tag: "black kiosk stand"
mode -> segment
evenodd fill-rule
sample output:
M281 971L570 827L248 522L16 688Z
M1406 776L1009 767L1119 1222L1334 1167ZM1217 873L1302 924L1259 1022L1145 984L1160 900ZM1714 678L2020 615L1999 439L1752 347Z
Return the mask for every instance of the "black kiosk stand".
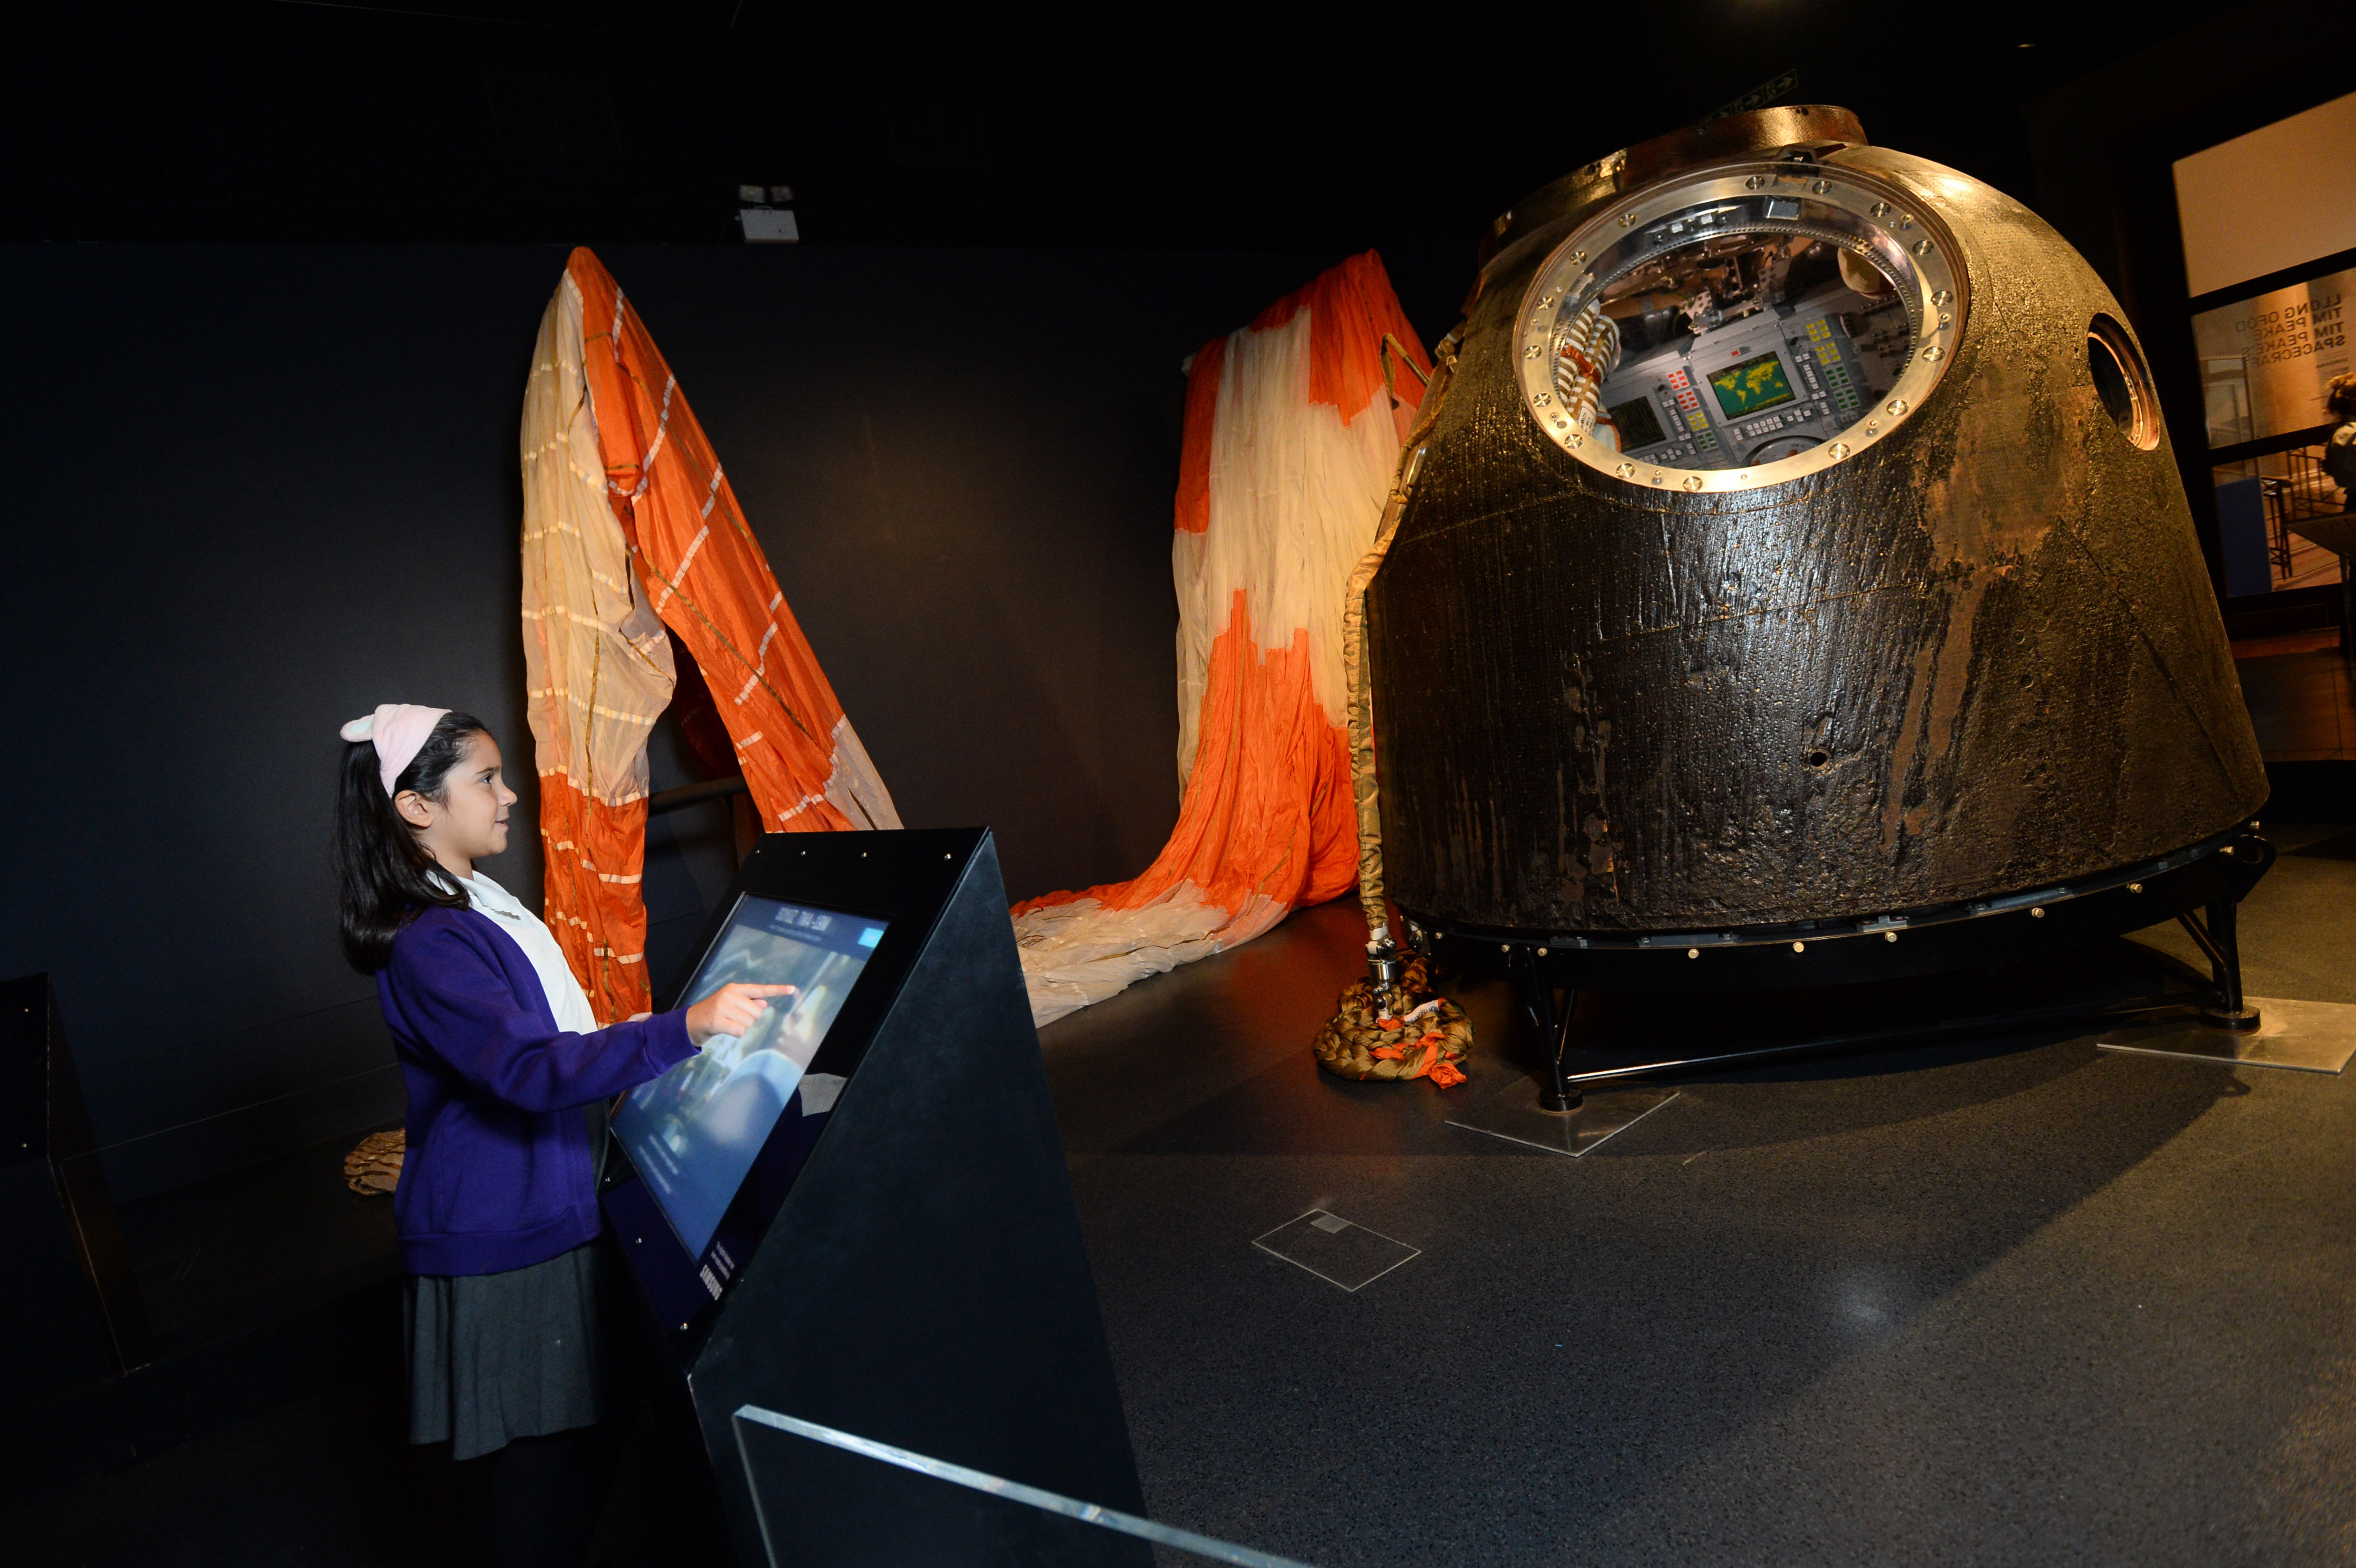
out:
M734 1415L748 1404L1115 1509L1141 1513L1141 1496L1016 952L999 863L987 829L767 835L745 861L686 979L659 1002L668 1008L730 980L776 979L798 990L742 1040L713 1040L700 1057L625 1098L615 1117L616 1142L637 1168L603 1200L700 1428L739 1559L745 1563L974 1563L1033 1560L1034 1542L953 1488L911 1491L905 1472L766 1429L747 1438ZM1085 1561L1145 1563L1143 1543L1091 1531Z

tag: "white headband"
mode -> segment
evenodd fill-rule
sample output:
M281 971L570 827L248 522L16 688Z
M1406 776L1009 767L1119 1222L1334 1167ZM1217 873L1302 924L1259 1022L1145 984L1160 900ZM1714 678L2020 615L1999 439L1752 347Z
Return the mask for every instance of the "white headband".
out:
M389 799L393 795L396 779L414 758L437 722L449 709L406 704L380 704L373 713L343 725L338 732L348 743L372 741L379 759L380 781Z

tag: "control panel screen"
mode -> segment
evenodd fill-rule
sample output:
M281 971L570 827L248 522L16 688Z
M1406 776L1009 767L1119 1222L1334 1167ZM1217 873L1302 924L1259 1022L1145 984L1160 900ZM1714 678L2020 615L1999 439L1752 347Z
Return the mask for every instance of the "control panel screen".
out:
M1730 419L1740 418L1794 400L1795 395L1779 355L1768 353L1712 374L1708 379L1722 411Z
M1667 438L1649 399L1640 397L1612 406L1608 411L1608 417L1620 437L1620 450L1634 451L1657 444Z

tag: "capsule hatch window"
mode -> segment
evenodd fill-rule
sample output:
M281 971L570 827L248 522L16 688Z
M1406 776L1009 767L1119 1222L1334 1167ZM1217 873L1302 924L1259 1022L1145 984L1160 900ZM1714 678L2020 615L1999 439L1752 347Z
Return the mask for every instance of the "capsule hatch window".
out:
M1920 207L1865 178L1768 165L1712 172L1639 193L1580 228L1538 270L1518 323L1525 400L1537 429L1586 463L1630 481L1697 490L1739 488L1783 480L1838 461L1890 432L1936 380L1961 315L1954 266Z

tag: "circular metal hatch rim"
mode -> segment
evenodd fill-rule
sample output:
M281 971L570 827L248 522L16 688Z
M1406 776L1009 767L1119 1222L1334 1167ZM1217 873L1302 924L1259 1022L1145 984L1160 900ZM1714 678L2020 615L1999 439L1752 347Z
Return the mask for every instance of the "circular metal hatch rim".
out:
M1634 192L1598 212L1563 240L1536 271L1518 310L1513 340L1525 413L1552 443L1597 473L1639 486L1699 493L1740 492L1782 484L1828 469L1891 434L1920 408L1942 376L1962 335L1967 306L1966 273L1952 234L1921 197L1881 179L1835 163L1745 161L1689 170ZM1556 401L1555 368L1563 334L1611 282L1654 257L1719 232L1790 232L1847 237L1842 243L1898 283L1914 337L1905 367L1882 400L1826 443L1803 453L1749 468L1694 469L1631 460L1580 431ZM1772 204L1796 203L1790 216L1775 215Z

